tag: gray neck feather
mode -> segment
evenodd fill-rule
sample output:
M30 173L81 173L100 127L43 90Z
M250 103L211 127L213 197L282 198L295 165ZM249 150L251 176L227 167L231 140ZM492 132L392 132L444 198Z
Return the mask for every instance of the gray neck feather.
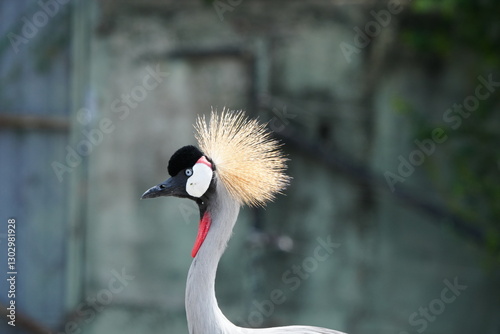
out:
M215 195L212 199L207 209L211 215L212 221L210 229L206 238L193 261L188 274L185 300L188 325L190 334L203 334L207 333L220 334L229 334L238 333L239 328L232 324L223 314L218 306L215 294L215 280L218 263L226 247L238 215L240 206L229 194L221 182L217 182L217 187Z
M260 329L244 328L236 326L224 316L218 305L215 293L215 282L217 266L231 236L239 211L240 206L228 193L222 182L218 182L215 195L207 209L211 213L212 223L206 238L193 261L189 270L187 281L185 300L189 334L319 334L344 334L330 329L306 326L291 326Z

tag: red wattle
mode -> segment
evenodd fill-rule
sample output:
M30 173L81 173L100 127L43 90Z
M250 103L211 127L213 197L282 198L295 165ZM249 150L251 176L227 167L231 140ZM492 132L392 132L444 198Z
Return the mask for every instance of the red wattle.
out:
M200 221L199 225L198 232L194 246L191 254L193 258L196 256L208 233L211 223L211 218L207 210Z
M212 169L212 165L207 159L205 156L200 157L196 163L201 163L206 165Z

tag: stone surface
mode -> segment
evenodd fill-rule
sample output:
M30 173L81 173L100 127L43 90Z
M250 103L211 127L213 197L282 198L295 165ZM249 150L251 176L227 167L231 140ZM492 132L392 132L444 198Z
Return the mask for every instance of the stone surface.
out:
M382 180L384 171L398 169L398 155L408 156L414 148L413 120L405 108L424 112L425 117L453 102L459 93L446 91L438 99L428 87L434 79L410 59L396 62L373 82L368 47L348 63L339 46L343 42L352 42L355 27L365 24L370 8L358 5L335 5L317 2L309 7L298 2L243 2L220 17L212 6L190 3L184 8L168 1L162 5L152 1L149 7L130 0L124 8L110 7L107 13L115 24L107 34L91 37L91 77L89 91L95 126L103 117L111 118L114 129L89 157L88 228L86 293L92 297L109 284L111 270L127 270L136 278L84 328L84 333L187 333L184 310L184 287L198 219L193 204L177 199L138 200L143 191L167 178L166 165L171 154L179 147L194 143L192 126L197 114L207 114L214 108L250 109L253 104L251 89L257 97L270 96L268 109L282 111L285 106L296 117L286 125L297 129L305 139L317 141L334 152L343 152L369 169ZM263 242L253 230L254 211L242 210L233 239L220 265L217 284L220 307L236 324L265 325L305 324L329 327L353 333L413 333L423 328L422 315L411 315L439 299L446 280L457 279L468 288L425 326L426 333L492 333L498 329L498 302L484 297L498 293L498 271L490 272L480 264L484 255L450 230L438 227L431 217L396 200L384 182L374 187L334 170L296 148L287 146L290 173L295 179L286 194L258 213L270 242ZM158 66L169 75L122 119L112 108L114 101L139 89L149 69ZM419 169L403 183L426 198L435 197L423 169ZM319 238L330 238L340 246L322 262L314 258ZM285 301L267 315L256 307L269 298L275 289L284 292ZM255 56L256 74L249 67L248 58L223 52L235 48ZM286 235L294 242L290 252L280 251L273 240ZM461 69L452 65L443 79L444 83ZM259 113L265 122L277 115L262 109ZM202 57L187 51L206 51ZM390 25L386 31L398 28ZM302 268L300 275L293 270Z

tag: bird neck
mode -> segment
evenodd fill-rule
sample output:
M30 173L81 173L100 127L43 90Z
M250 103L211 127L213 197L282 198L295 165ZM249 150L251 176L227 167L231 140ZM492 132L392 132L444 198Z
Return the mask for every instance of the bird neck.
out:
M220 259L225 250L230 237L239 212L239 205L229 194L222 184L222 182L219 182L216 193L208 205L207 210L212 220L209 231L203 243L193 261L189 270L186 289L186 311L189 330L189 334L211 333L215 334L232 333L236 327L223 314L218 305L215 293L215 282L217 267Z

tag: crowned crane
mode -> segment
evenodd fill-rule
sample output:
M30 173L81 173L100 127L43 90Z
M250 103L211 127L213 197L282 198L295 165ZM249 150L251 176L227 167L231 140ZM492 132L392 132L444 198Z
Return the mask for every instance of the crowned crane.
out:
M191 199L197 203L200 213L199 229L192 252L193 260L189 270L186 288L185 302L188 326L190 334L335 334L343 334L337 331L313 326L289 326L257 329L239 327L230 322L223 314L218 305L215 293L215 282L217 266L229 240L241 205L260 206L271 200L289 184L290 177L285 174L286 159L280 150L280 143L271 137L265 125L247 117L242 111L234 112L224 110L219 114L213 110L208 125L204 117L198 117L195 127L199 149L194 146L184 146L173 154L168 164L169 179L147 190L141 198L153 198L161 196L172 196Z

